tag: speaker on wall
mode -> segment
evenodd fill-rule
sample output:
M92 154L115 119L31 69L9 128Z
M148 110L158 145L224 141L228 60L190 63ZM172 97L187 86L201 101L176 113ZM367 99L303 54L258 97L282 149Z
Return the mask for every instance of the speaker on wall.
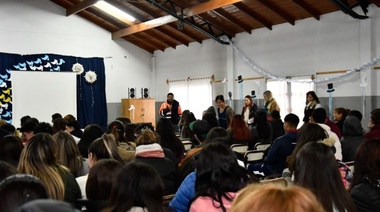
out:
M149 98L149 89L147 88L141 88L141 97L144 98Z
M135 91L136 93L136 89L134 88L128 88L128 94L129 98L135 98L136 96Z

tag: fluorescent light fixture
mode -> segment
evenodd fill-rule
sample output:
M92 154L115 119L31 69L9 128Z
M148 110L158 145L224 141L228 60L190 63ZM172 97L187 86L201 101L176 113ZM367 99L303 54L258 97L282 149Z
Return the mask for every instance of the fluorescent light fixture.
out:
M132 16L126 13L121 10L110 4L105 1L98 1L98 2L94 4L94 6L103 11L123 21L126 19L127 20L130 22L134 22L136 19Z

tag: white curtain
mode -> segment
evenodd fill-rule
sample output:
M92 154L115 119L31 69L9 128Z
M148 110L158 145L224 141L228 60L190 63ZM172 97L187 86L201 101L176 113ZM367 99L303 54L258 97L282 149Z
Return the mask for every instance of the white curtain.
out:
M179 101L183 112L185 109L190 110L194 114L197 119L201 119L203 111L207 109L210 106L212 106L212 87L209 79L198 79L194 80L175 82L171 82L169 85L169 91L173 93L177 101Z
M301 123L304 115L304 110L306 99L306 93L309 91L314 91L315 87L314 83L289 82L283 81L267 81L267 89L271 91L273 95L280 107L280 112L282 120L287 114L292 113L296 114L300 119ZM297 80L309 80L307 79L297 78Z

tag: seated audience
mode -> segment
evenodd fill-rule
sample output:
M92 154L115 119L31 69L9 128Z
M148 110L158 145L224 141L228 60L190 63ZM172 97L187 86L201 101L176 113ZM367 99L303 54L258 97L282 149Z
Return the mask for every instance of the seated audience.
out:
M78 143L80 140L83 134L83 131L81 130L79 122L76 120L72 121L70 121L67 123L65 131L71 134L73 137L76 143Z
M157 172L160 176L164 184L165 188L165 195L173 194L176 190L175 182L176 176L176 172L175 165L172 161L165 157L164 152L162 148L157 142L157 136L155 132L146 128L137 138L136 145L137 143L136 152L136 157L135 161L138 162L147 164L153 167Z
M215 211L228 211L231 205L232 200L236 197L236 193L250 182L253 180L245 168L240 166L237 162L237 159L232 150L222 143L217 142L215 143L210 143L203 147L199 155L196 166L195 195L194 200L190 206L190 211L206 211L210 212Z
M335 143L334 142L335 152L335 158L338 160L342 160L342 152L341 143L339 138L336 133L334 133L330 127L326 123L327 120L330 120L326 118L327 116L326 110L322 108L318 108L314 110L311 117L311 122L316 123L320 126L328 133L328 137L334 139Z
M34 134L34 128L39 124L30 119L23 124L20 130L20 131L22 134L21 138L23 143L25 143L29 141L32 136L33 138Z
M64 131L66 130L66 126L68 122L65 118L58 118L54 120L53 123L53 134L54 134L59 131Z
M88 201L83 201L84 205L88 211L95 212L100 211L105 208L111 195L112 191L113 184L117 183L116 178L117 175L123 167L123 164L116 160L112 159L101 159L94 164L91 169L86 183L86 194Z
M233 144L248 144L249 140L251 139L251 135L247 125L245 121L244 120L243 116L239 114L235 114L232 119L230 125L227 130L228 133L230 138L231 138Z
M63 131L58 131L53 137L58 150L57 153L56 157L60 164L63 165L69 169L72 174L76 177L82 176L88 174L89 170L89 168L87 160L82 157L79 152L79 150L77 146L73 137L68 133Z
M33 130L34 135L38 133L47 133L51 135L52 135L53 131L53 129L51 125L49 123L45 122L41 122L36 125L36 126Z
M313 193L306 189L298 186L291 186L287 187L280 185L271 183L269 184L253 184L248 186L242 190L238 192L237 196L234 200L231 207L231 212L241 212L254 211L273 212L277 211L286 212L326 212Z
M286 133L284 136L277 138L269 148L269 152L264 158L262 163L250 164L248 169L252 171L257 171L262 173L266 176L272 175L276 176L280 176L285 168L287 157L291 155L293 151L294 147L294 143L296 143L297 133L297 126L300 120L297 115L291 113L285 116L284 123L284 129Z
M48 194L43 183L36 177L32 175L28 174L15 174L8 177L0 182L0 195L1 199L0 204L0 211L6 212L10 212L17 211L17 209L25 203L33 200L40 199L49 199Z
M368 139L371 138L379 138L380 136L380 109L376 109L371 112L370 121L368 126L370 129L370 131L365 134L364 133L364 137Z
M0 161L4 161L16 167L18 166L19 161L21 153L24 147L24 146L21 140L18 136L12 135L7 135L0 140Z
M259 110L254 117L254 120L253 125L250 129L251 137L250 141L248 143L248 149L250 150L254 150L254 146L259 142L265 144L267 144L272 143L273 137L273 131L272 126L268 123L267 116L266 112L263 110ZM283 126L282 124L282 128L283 130Z
M164 186L159 174L150 166L146 164L137 162L132 162L123 167L118 174L114 184L113 185L112 190L107 207L102 211L106 212L119 211L141 212L145 211L154 212L165 212L166 210L163 204Z
M339 128L341 133L342 131L343 133L343 124L347 116L350 111L350 110L345 108L339 107L337 108L335 108L334 111L333 116L334 120Z
M125 162L129 162L133 160L134 159L135 151L135 147L136 147L135 143L129 142L127 142L124 135L125 135L124 131L125 129L123 123L119 121L112 121L108 126L106 132L108 134L112 134L114 137L116 142L117 148L120 154L124 160Z
M342 154L343 158L342 161L345 162L353 161L356 151L360 144L366 140L364 136L363 135L363 129L360 121L357 117L349 115L348 115L345 120L343 124L343 136L341 140L342 148Z
M19 173L32 174L39 178L44 184L48 194L49 198L66 201L74 205L75 201L81 197L81 191L73 175L64 167L59 164L56 160L56 148L55 143L51 135L46 133L38 133L31 138L26 145L21 154L18 170Z
M4 161L0 160L0 182L9 176L17 173L17 171L16 167Z
M53 123L55 119L60 118L62 118L62 115L59 113L55 113L53 114L52 115L52 123Z
M285 133L283 125L284 126L283 120L282 122L281 117L279 111L275 110L273 110L271 114L271 119L270 123L273 133L272 137L272 141L273 141L279 137L283 136Z
M92 142L99 138L103 135L103 131L100 126L96 125L97 124L93 124L85 127L82 137L79 142L78 145L79 150L83 158L87 158L88 156L88 149Z
M354 161L354 173L352 182L351 187L350 194L356 206L357 212L380 211L380 145L380 139L378 138L376 139L371 139L362 143L359 147L355 156Z
M311 142L304 145L300 150L297 156L294 173L295 184L308 189L313 192L326 211L350 212L355 211L353 203L343 183L341 174L338 168L334 154L330 147L322 143Z

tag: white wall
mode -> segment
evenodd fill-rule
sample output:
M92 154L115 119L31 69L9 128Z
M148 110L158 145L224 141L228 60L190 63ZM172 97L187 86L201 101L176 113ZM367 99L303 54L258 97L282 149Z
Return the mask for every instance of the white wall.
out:
M0 51L6 53L29 54L50 53L83 57L105 57L107 102L120 102L121 98L127 98L128 94L128 87L149 87L151 83L150 60L151 54L121 39L114 41L111 38L111 33L82 18L77 15L72 15L66 18L66 13L63 8L49 1L43 0L0 0Z
M339 11L321 16L319 21L313 18L297 21L294 27L287 23L274 26L272 31L265 28L252 31L252 34L244 33L238 34L233 40L235 45L258 65L267 71L279 76L310 76L315 73L356 68L376 57L380 57L380 9L370 4L369 13L370 19L362 20L357 20ZM239 85L234 80L241 74L243 78L261 76L246 65L238 54L233 53L233 57L226 57L228 46L224 46L212 40L207 40L202 45L193 44L188 47L181 46L175 50L155 53L157 63L156 70L157 81L156 90L167 90L167 85L163 82L167 79L183 79L189 77L209 76L213 74L219 78L228 77L232 71L232 78L228 78L229 82L234 82L232 87L227 90L233 89L233 99L238 99ZM360 83L360 74L353 74L352 76L334 81L334 96L361 96ZM251 90L256 90L257 96L262 98L262 93L265 89L265 80L256 81L244 81L244 94L249 94ZM378 80L376 70L368 70L366 75L369 85L366 89L366 95L379 95L376 81ZM317 94L321 97L328 97L327 90L327 82L317 84ZM318 75L317 78L329 78L335 75ZM229 63L233 63L233 71L226 68ZM163 101L165 92L157 98Z

